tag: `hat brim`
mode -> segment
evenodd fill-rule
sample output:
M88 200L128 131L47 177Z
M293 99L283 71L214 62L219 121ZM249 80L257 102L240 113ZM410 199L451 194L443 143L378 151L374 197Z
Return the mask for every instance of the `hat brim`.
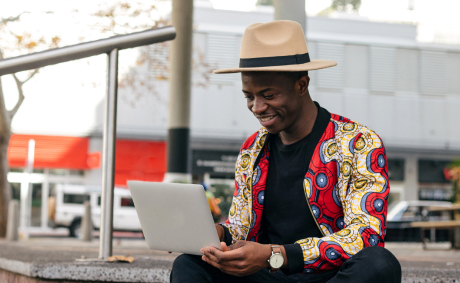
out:
M276 66L260 67L238 68L231 68L214 70L213 73L218 74L235 73L247 71L259 71L288 72L307 71L321 69L336 66L337 62L330 60L321 60L317 59L315 60L311 60L310 62L302 64L288 65Z

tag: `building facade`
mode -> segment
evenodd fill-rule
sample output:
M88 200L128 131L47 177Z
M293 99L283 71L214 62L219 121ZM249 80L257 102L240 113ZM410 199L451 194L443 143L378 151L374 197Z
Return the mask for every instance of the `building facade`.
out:
M314 100L330 111L360 122L378 133L386 145L391 184L390 201L423 199L449 200L451 187L443 174L444 167L460 156L460 46L422 43L416 41L417 26L409 24L378 23L359 18L347 19L320 17L308 17L306 35L310 58L315 59L329 59L337 61L338 65L328 69L311 71L310 93ZM236 156L242 142L261 126L246 107L239 74L215 75L210 72L214 69L237 66L239 59L239 47L245 27L256 22L267 22L273 19L272 7L264 7L252 12L216 10L209 3L197 1L194 13L193 62L191 125L191 160L190 169L197 179L204 179L212 183L231 184ZM120 78L115 183L124 188L128 179L162 181L166 168L166 152L168 81L168 43L142 48L143 56L148 56L147 62L134 67ZM46 196L52 193L53 184L64 182L91 185L101 185L100 153L102 149L102 103L96 110L96 128L84 138L71 137L14 135L9 150L11 172L9 178L15 188L20 180L27 150L25 140L35 138L37 148L35 188ZM53 149L61 148L53 162L46 163L47 154L40 157L38 147L46 153Z

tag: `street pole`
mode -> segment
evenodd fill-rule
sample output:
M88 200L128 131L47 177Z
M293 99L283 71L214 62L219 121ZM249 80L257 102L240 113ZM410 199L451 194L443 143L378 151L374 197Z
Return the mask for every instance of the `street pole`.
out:
M181 182L190 183L191 179L189 159L190 119L191 67L192 48L193 6L193 0L172 0L172 24L176 29L177 35L175 40L171 43L170 52L170 62L171 70L170 77L169 106L167 160L167 171L164 182Z
M35 152L35 140L30 139L28 143L28 151L23 182L22 180L21 185L20 200L21 198L20 207L20 235L22 239L29 239L29 230L31 222L32 198L32 179L33 167Z
M306 19L305 4L305 0L288 0L290 1L282 0L274 0L274 6L275 10L274 17L275 20L290 20L298 22L301 26L305 34L306 32Z
M99 251L99 258L105 260L112 255L112 242L113 220L113 207L114 185L115 156L116 142L117 93L118 77L118 49L114 48L108 55L107 88L107 94L105 100L105 111L103 137L102 183L101 208L100 246Z

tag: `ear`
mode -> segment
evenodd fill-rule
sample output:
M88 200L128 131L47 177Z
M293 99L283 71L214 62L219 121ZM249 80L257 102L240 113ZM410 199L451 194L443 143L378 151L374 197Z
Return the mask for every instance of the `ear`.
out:
M296 83L296 90L298 90L299 94L302 96L306 94L308 94L308 88L310 80L309 76L303 76L299 78Z

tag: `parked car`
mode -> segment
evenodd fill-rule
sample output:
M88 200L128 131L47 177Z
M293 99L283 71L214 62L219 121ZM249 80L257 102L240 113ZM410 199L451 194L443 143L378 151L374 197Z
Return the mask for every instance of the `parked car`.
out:
M50 196L50 207L49 216L56 227L68 227L70 236L77 237L81 237L81 220L84 213L84 201L89 200L91 205L91 216L94 228L99 230L101 219L100 220L101 212L101 188L93 186L60 184L56 186L56 194L54 198ZM114 195L113 220L113 230L134 231L141 231L140 223L129 190L121 188L114 188Z
M390 208L387 214L387 230L385 238L385 241L390 241L417 242L421 241L420 229L411 227L411 222L420 221L441 221L450 220L449 212L443 211L429 211L428 207L432 206L451 207L452 203L444 201L426 201L417 200L413 201L401 201L390 207ZM449 241L449 235L448 230L438 229L435 232L427 231L423 238L439 241Z

